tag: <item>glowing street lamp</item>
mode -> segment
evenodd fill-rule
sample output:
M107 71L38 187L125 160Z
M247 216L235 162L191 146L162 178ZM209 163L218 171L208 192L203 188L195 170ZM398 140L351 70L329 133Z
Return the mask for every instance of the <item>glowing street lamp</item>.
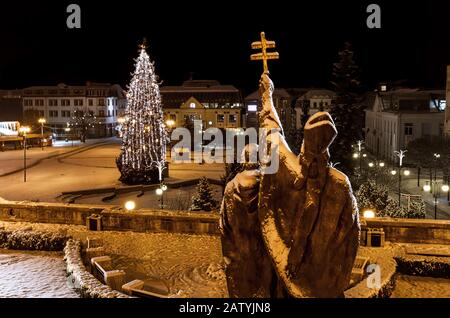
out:
M427 180L426 184L423 186L423 190L428 193L432 192L434 200L434 209L435 219L437 219L437 209L438 199L440 195L440 190L444 193L448 193L450 189L449 185L447 184L443 184L440 188L438 185L438 181L434 180L433 180L431 186Z
M375 166L373 162L371 162L367 165L371 168L373 168Z
M170 119L166 121L166 125L170 128L171 128L175 125L175 121L171 119Z
M69 134L71 130L71 128L70 127L66 127L65 130L66 134ZM73 145L73 137L71 134L71 145L73 148L74 143Z
M41 147L43 151L44 149L44 133L43 131L44 127L45 122L46 124L46 119L44 118L39 118L38 121L39 124L41 124Z
M375 218L375 212L373 210L369 209L365 210L363 212L363 217L366 218Z
M136 205L134 201L127 201L124 206L125 206L125 208L126 210L131 211L135 209Z
M28 181L27 180L27 165L26 161L27 147L27 140L26 135L31 131L30 127L26 126L23 126L19 128L19 132L23 135L24 141L24 178L24 182Z
M164 192L167 191L168 188L167 185L166 185L161 182L160 185L160 187L155 190L157 191L155 191L158 196L161 196L161 209L164 209Z

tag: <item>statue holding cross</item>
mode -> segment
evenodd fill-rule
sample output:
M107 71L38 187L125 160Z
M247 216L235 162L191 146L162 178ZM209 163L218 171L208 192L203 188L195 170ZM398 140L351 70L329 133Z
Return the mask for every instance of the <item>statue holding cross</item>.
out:
M301 151L298 156L289 149L273 100L274 85L269 76L267 60L279 58L277 52L268 53L266 49L275 47L275 42L266 40L262 31L260 41L252 43L252 48L263 52L251 55L251 60L262 60L264 69L259 84L261 109L259 113L259 124L267 133L267 143L278 143L274 149L279 160L279 169L274 173L265 173L265 162L250 164L244 159L243 171L239 173L226 186L222 203L220 225L227 286L230 297L343 297L348 286L359 243L360 228L358 208L348 177L329 164L329 147L338 133L332 118L327 112L318 112L311 116L305 125ZM244 149L243 158L250 157L251 149L259 146L250 144Z
M267 60L274 59L279 59L279 53L277 52L267 52L266 50L269 48L275 48L275 41L270 41L266 40L264 31L263 33L262 31L260 35L261 37L261 41L257 41L252 43L251 45L252 49L260 49L263 51L260 53L252 54L251 56L251 60L262 60L263 62L263 73L268 74L269 74Z

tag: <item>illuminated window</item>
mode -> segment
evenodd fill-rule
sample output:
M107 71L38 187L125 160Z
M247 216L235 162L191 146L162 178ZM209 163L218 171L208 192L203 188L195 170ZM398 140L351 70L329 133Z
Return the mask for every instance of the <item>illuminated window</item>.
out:
M189 107L193 109L194 108L196 108L196 104L193 102L191 102L189 106Z
M255 104L249 104L248 107L248 111L251 112L256 112L257 110L257 105Z

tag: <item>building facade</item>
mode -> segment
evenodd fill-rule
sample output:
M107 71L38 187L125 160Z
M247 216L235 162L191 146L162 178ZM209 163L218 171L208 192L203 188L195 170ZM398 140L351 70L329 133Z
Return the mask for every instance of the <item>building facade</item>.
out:
M75 121L77 116L86 115L93 123L93 127L89 127L88 134L91 137L105 137L114 135L117 123L118 111L119 107L125 98L122 88L118 84L113 85L106 83L92 83L88 82L85 86L71 86L64 84L60 84L56 86L36 86L24 88L22 101L23 105L24 117L42 117L46 119L46 126L52 129L54 134L57 136L65 134L65 129L69 123Z
M336 95L335 92L329 90L323 89L308 89L298 97L295 104L296 126L297 129L303 129L301 119L303 115L303 110L304 108L308 109L308 117L320 111L330 111L331 107Z
M396 160L394 152L407 147L409 142L415 139L430 136L444 136L444 128L445 90L396 89L391 91L381 92L376 92L373 101L373 105L366 110L365 121L365 144L366 148L379 158L384 158L392 161Z
M243 107L243 102L240 91L232 85L221 85L218 81L210 80L189 80L184 82L181 86L162 86L160 89L165 120L172 120L174 123L173 127L183 127L194 120L201 120L203 129L214 127L225 129L226 128L238 128L245 127L245 121Z
M275 88L273 94L273 102L284 130L286 131L290 129L295 123L295 118L293 109L292 104L293 106L294 97L286 89L280 88ZM258 127L258 116L260 110L262 106L260 100L259 91L255 91L249 95L245 98L245 102L247 114L247 122L249 127Z
M444 125L445 133L447 137L450 137L450 107L445 107L445 114ZM450 105L450 66L447 66L447 71L446 90L446 105L444 106Z

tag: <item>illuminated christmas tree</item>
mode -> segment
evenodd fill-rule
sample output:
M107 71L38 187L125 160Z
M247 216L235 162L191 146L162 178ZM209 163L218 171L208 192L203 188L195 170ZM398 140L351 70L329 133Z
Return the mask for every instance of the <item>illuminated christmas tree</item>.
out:
M121 153L117 160L117 165L121 175L119 180L127 184L140 184L157 183L162 180L162 172L165 168L166 142L166 132L163 120L163 116L159 86L157 77L154 70L154 66L149 57L146 51L146 47L145 42L140 48L140 54L136 61L135 68L127 93L127 105L125 115L125 120L122 126L123 139L122 142Z

